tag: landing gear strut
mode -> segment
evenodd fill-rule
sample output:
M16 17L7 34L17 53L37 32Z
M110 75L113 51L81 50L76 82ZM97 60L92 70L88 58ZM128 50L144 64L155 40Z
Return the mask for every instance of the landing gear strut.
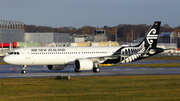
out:
M25 67L26 69L26 65L23 65L23 71L22 69L21 73L24 74L26 73Z
M93 72L98 73L102 70L99 68L97 63L94 64Z

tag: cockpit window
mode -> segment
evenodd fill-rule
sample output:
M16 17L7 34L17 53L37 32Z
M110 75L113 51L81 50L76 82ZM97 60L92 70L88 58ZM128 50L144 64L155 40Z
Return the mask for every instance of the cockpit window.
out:
M14 54L15 55L19 55L19 52L10 52L9 55Z
M9 55L13 54L13 52L10 52Z

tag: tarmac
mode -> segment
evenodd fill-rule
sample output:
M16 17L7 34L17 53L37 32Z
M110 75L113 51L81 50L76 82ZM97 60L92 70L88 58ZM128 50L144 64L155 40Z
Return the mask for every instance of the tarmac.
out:
M26 74L21 74L22 66L12 65L0 65L0 78L34 78L38 77L39 78L44 77L48 77L65 76L115 76L132 75L171 75L180 74L180 68L178 67L168 67L160 68L142 67L123 67L105 66L99 68L101 68L101 72L99 73L95 73L91 70L87 71L83 71L79 73L75 73L74 71L74 67L75 66L71 65L66 66L64 70L47 70L49 69L45 66L27 66L26 70ZM139 61L139 62L135 62L135 64L138 63L137 64L141 63L139 64L148 63L145 61ZM173 62L175 62L175 63L179 62L179 60ZM168 62L166 61L162 61L166 63ZM151 61L150 61L148 62L155 63ZM172 63L172 61L167 61L170 62ZM158 63L160 63L156 61L158 60L155 61ZM161 61L160 61L161 63L163 62Z

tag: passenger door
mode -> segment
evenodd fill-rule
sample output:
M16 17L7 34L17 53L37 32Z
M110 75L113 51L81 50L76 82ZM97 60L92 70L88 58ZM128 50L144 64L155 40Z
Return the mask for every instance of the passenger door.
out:
M25 49L25 59L30 59L30 49Z

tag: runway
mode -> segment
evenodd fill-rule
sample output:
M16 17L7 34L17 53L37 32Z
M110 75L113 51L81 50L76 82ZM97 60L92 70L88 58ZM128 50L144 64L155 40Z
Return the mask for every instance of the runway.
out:
M180 68L178 67L171 67L159 68L141 67L117 67L111 66L105 67L99 67L101 68L101 72L99 73L94 73L92 70L88 71L83 71L80 73L75 73L74 70L74 66L70 65L66 66L67 67L63 70L47 70L49 69L45 66L27 66L26 70L26 74L21 74L22 66L12 65L0 65L0 78L26 78L43 77L54 77L63 75L64 76L109 76L126 75L165 75L176 74L180 74ZM166 60L161 61L153 60L152 61L146 60L142 60L135 62L131 62L135 64L153 63L176 63L180 62L179 60L174 60L170 61Z

